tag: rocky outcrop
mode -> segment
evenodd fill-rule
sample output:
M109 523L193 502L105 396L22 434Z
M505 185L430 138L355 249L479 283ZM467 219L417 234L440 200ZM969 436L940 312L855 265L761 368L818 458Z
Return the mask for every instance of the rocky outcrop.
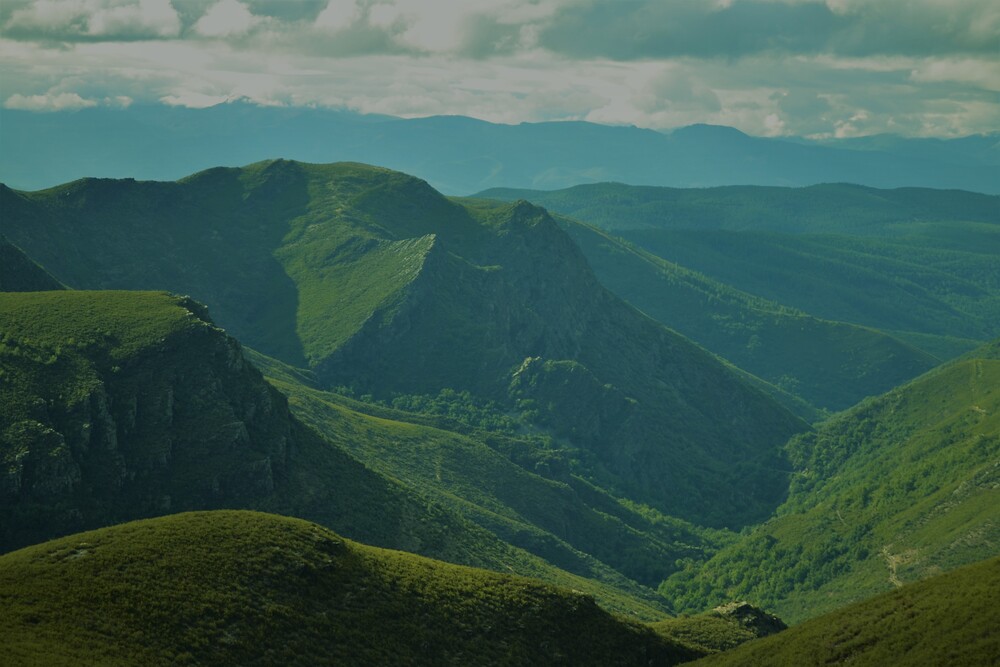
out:
M734 601L719 606L713 609L711 614L732 622L749 631L758 638L772 635L784 630L788 627L781 619L745 601Z
M0 552L68 531L172 511L257 504L273 494L287 475L292 426L286 400L243 357L239 343L204 320L198 306L190 306L192 325L146 346L128 358L109 361L106 348L68 349L46 360L50 368L72 367L75 373L40 383L28 411L0 427ZM21 378L46 373L45 362L25 360L24 355L0 362L28 364L17 369Z

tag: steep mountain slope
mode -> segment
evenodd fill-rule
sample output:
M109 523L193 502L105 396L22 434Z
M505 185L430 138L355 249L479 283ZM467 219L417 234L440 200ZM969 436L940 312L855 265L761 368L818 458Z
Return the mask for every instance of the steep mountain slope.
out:
M5 607L0 632L6 659L15 663L131 665L189 664L294 665L336 664L491 665L672 665L700 654L641 625L615 618L595 605L591 597L518 577L456 566L354 543L306 521L249 512L218 511L181 514L82 533L0 556L0 589Z
M990 665L1000 663L1000 639L996 632L996 601L1000 591L1000 559L994 559L906 586L808 621L779 634L697 661L692 665L755 667L848 664L863 667L945 665Z
M747 292L821 317L874 327L893 332L914 332L925 336L907 336L910 342L925 346L933 354L956 354L975 346L954 338L987 340L1000 334L1000 271L994 257L1000 252L1000 198L968 192L915 189L880 190L848 185L824 185L797 189L750 187L733 187L687 190L602 184L553 192L489 191L483 195L506 199L523 198L619 234L660 257Z
M205 300L221 324L256 349L297 365L309 364L325 387L344 385L385 400L399 394L435 394L446 387L494 399L531 427L569 441L575 449L577 470L601 486L690 520L733 526L764 517L781 498L787 481L773 457L776 446L805 425L714 357L632 309L600 286L576 246L545 212L525 203L505 205L450 202L418 179L382 169L350 164L312 165L277 160L240 169L214 169L175 183L84 180L35 194L0 190L11 238L71 286L91 288L166 288Z
M49 274L40 266L29 258L18 248L9 242L4 236L0 235L0 291L40 291L66 289L63 285Z
M279 155L310 162L327 162L334 159L372 163L419 175L448 194L469 194L489 187L554 188L604 181L680 187L701 187L732 184L795 185L850 181L879 187L922 186L1000 193L1000 134L982 135L952 140L917 140L898 137L861 138L846 142L753 137L729 127L695 125L664 133L647 129L580 122L550 122L503 125L455 115L407 119L321 108L263 107L237 100L203 109L135 104L126 109L96 108L35 112L4 108L0 132L0 180L22 189L42 188L85 176L173 179L213 165L237 166Z
M451 421L357 402L310 386L308 381L295 380L302 374L256 354L254 358L274 385L289 397L294 414L375 470L410 485L510 543L542 557L566 571L612 583L641 596L629 583L613 579L603 562L633 580L652 587L675 570L677 559L702 556L718 549L731 536L699 528L645 508L640 512L572 473L566 449L500 432L482 432Z
M537 515L516 522L524 545L567 566L574 575L511 544L517 535L502 540L492 525L468 520L487 508L455 504L452 495L370 470L337 445L357 437L386 442L408 434L406 425L340 410L338 423L326 423L328 437L322 437L289 414L286 400L244 359L240 345L211 324L201 306L188 299L158 293L62 291L0 294L0 552L77 530L181 510L226 507L260 508L303 516L370 543L422 553L455 562L530 575L592 593L606 606L653 619L661 615L655 596L585 551L576 550L543 529ZM537 476L523 474L518 488L541 487L568 517L559 531L621 537L636 563L654 562L671 554L698 553L698 540L682 530L671 536L650 526L634 528L594 510L569 489L555 488ZM420 437L425 447L461 437L429 430ZM647 543L640 530L661 535ZM656 570L646 570L650 582Z
M580 247L597 276L606 287L647 314L737 365L824 410L844 410L865 397L879 394L941 363L939 359L897 339L870 328L819 319L797 310L739 291L668 261L588 225L565 217L558 221Z
M746 598L792 621L808 618L894 586L996 555L1000 531L1000 390L1000 341L996 341L882 396L864 402L818 426L816 432L793 438L786 447L795 470L788 499L771 519L703 564L694 563L665 582L660 591L681 608L699 609L732 598Z

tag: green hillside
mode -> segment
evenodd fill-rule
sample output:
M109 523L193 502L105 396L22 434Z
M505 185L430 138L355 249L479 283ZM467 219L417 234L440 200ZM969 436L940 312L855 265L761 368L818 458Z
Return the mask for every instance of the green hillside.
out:
M1000 663L1000 638L996 631L996 601L1000 593L1000 559L993 559L906 586L808 621L775 636L751 642L733 650L705 658L692 664L710 666L768 667L849 664L861 667L947 665L994 665Z
M660 257L749 293L828 319L854 323L889 331L937 356L951 357L973 348L980 341L1000 336L1000 270L995 259L1000 252L1000 197L960 191L911 188L885 190L842 184L798 188L728 187L685 190L608 184L580 186L558 191L489 190L481 195L507 200L526 199L620 235Z
M742 368L823 410L843 410L865 397L880 394L940 364L939 359L883 332L850 324L819 319L805 313L737 290L659 257L628 242L568 218L560 218L560 223L582 250L602 284L640 310Z
M663 616L656 596L586 551L587 543L575 549L543 528L538 513L528 520L515 516L502 530L476 516L511 511L484 494L474 497L485 506L456 502L454 494L399 478L408 474L403 467L382 474L365 466L336 443L349 443L361 433L367 442L394 442L412 433L411 426L340 410L323 437L290 414L286 400L244 359L240 345L210 323L203 307L188 299L160 293L63 291L0 294L0 552L84 529L183 510L231 507L264 509L309 518L354 538L378 545L417 552L454 562L538 577L595 595L605 606L649 619ZM663 555L700 553L705 544L689 529L672 528L647 541L657 530L630 520L635 528L594 508L564 485L555 485L494 457L491 465L524 488L540 487L566 516L558 533L590 534L630 544L631 575L653 583L673 560ZM456 435L428 429L419 438L425 450L454 443L472 450L475 445ZM545 556L558 561L576 574L555 567Z
M152 665L200 664L217 665L363 665L386 664L441 665L670 665L696 657L698 653L641 625L607 614L587 595L514 576L461 567L355 543L306 521L250 512L219 511L182 514L125 524L59 539L0 556L0 593L4 608L0 634L7 664Z
M0 291L40 291L64 289L64 286L28 257L18 248L9 242L4 236L0 234Z
M404 395L435 395L449 389L493 402L525 431L549 436L572 451L572 471L599 487L688 520L719 526L738 526L766 517L783 496L787 481L775 453L779 444L806 426L738 373L684 338L648 319L601 287L576 245L544 211L523 202L508 205L449 201L417 178L357 164L315 165L273 160L240 169L212 169L171 184L87 179L33 194L0 189L8 236L70 286L91 289L152 287L190 294L209 305L217 321L246 344L296 366L309 366L324 388L346 387L356 394L390 402Z
M818 426L815 432L793 438L785 447L795 470L788 498L772 518L704 563L691 562L687 569L670 577L659 590L680 609L698 610L728 599L746 598L792 621L812 617L892 587L996 555L1000 531L1000 469L996 466L1000 450L1000 347L998 340L880 397L868 400Z
M988 338L1000 332L1000 271L995 260L1000 250L1000 225L970 224L969 234L959 222L945 224L931 235L914 228L913 236L874 239L837 236L792 235L753 232L637 231L624 232L625 237L653 253L755 294L825 317L894 331L913 332L953 338ZM941 237L968 238L966 244L943 243Z
M964 191L921 188L880 189L844 183L815 185L806 187L728 186L690 189L648 186L632 186L619 183L599 183L551 191L496 188L482 192L478 196L511 201L523 198L555 211L592 223L609 230L660 229L687 229L827 234L845 234L853 236L886 236L904 232L913 223L957 220L991 224L998 223L997 196Z
M292 377L288 368L258 355L253 360L262 366L272 383L290 398L291 409L301 419L374 470L403 482L493 533L569 572L607 582L639 596L643 593L619 574L652 588L675 569L678 558L704 557L732 538L727 534L700 528L646 508L635 508L573 474L566 449L500 432L483 432L449 420L357 403L342 396L313 388Z

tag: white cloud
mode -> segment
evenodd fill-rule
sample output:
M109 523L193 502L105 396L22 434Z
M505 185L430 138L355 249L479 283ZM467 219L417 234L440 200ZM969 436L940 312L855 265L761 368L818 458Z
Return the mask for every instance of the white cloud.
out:
M102 8L92 13L89 20L88 35L110 37L126 35L131 37L142 36L164 38L178 36L181 26L180 19L169 0L139 0L138 2Z
M348 28L357 22L362 14L356 0L330 0L326 7L319 13L314 24L318 29L333 31L338 31Z
M116 98L202 107L228 99L245 98L260 104L347 106L355 110L405 116L459 114L500 122L578 119L655 128L669 128L699 122L731 125L751 134L795 134L827 136L890 131L905 134L950 136L1000 129L1000 54L979 52L876 55L854 52L790 53L767 51L723 59L712 56L674 55L635 58L546 50L546 31L570 9L598 6L588 0L439 0L326 0L294 20L281 20L255 0L212 0L196 11L178 1L183 24L178 38L162 38L172 30L173 6L165 0L42 0L1 9L0 79L8 107L37 109L112 104ZM756 10L766 0L735 0L715 4L716 12ZM964 0L954 13L956 26L987 7L978 0ZM823 12L823 0L767 0L771 7L810 5ZM844 12L876 11L855 0L844 0ZM677 8L702 8L703 0L677 0ZM931 0L914 0L915 6L929 11ZM897 10L902 0L884 0ZM111 31L103 38L95 30Z
M4 108L33 111L55 111L76 110L99 105L95 100L85 99L75 93L62 92L27 96L16 93L10 96L4 103Z
M205 14L193 25L193 30L202 36L220 38L241 36L246 34L263 20L259 17L254 15L246 5L236 0L220 0L205 12Z
M9 33L61 39L76 38L127 39L157 39L175 37L180 34L181 26L180 18L169 0L37 0L12 12L4 27Z

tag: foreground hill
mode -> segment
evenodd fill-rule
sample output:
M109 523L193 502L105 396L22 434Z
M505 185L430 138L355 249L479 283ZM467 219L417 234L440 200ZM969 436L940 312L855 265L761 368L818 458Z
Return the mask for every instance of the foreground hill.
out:
M1000 198L971 192L909 188L884 190L841 184L800 188L730 187L684 190L605 183L552 192L490 191L482 195L505 199L526 199L620 235L660 257L750 293L824 318L869 326L895 333L941 357L972 349L959 338L987 340L1000 334L1000 270L995 259L1000 252Z
M817 426L816 432L793 438L786 446L795 471L788 499L772 518L704 563L694 563L665 582L660 591L681 608L698 610L732 598L748 599L792 621L808 618L887 589L996 555L1000 534L1000 382L1000 341L996 341L882 396L867 401Z
M996 631L996 601L1000 595L1000 559L993 559L928 579L844 608L801 624L781 633L693 663L707 666L766 667L844 664L861 667L947 665L994 665L1000 663L1000 638Z
M661 530L609 499L587 501L567 486L531 474L477 442L430 428L415 433L410 426L341 409L320 435L290 414L286 401L244 357L241 346L211 323L203 307L189 299L160 293L62 291L0 294L0 552L88 528L184 510L235 507L266 509L308 518L369 543L416 552L459 563L534 576L595 594L606 606L653 619L663 615L654 595L592 555L622 554L615 565L650 584L666 573L657 563L669 564L682 554L698 553L699 538L689 530ZM451 489L424 488L403 465L377 472L359 463L342 444L395 442L401 451L457 450L466 453L466 466L476 459L499 480L514 482L508 492L543 499L544 509L509 505L484 492L457 503ZM604 542L621 546L621 551L591 548Z
M121 525L59 539L0 556L0 592L5 610L0 636L8 664L165 665L169 664L252 665L363 665L386 664L439 665L674 665L699 653L640 625L619 619L600 609L589 596L518 577L461 567L354 543L306 521L250 512L219 511L182 514Z
M523 202L508 205L449 201L420 180L388 170L352 164L315 165L276 160L239 169L213 169L174 183L86 180L31 194L0 189L9 237L70 286L86 288L156 288L191 294L207 303L222 326L259 351L313 371L324 389L341 386L388 401L402 394L435 395L446 388L493 400L528 429L570 444L577 472L600 486L683 518L715 525L736 526L765 517L781 498L787 482L774 455L777 445L806 426L739 374L699 347L644 316L600 286L575 244L544 211Z
M0 180L19 188L38 189L85 176L173 179L213 165L242 165L281 154L302 161L325 162L333 158L378 164L421 176L448 194L469 194L489 187L556 188L602 181L681 187L700 187L735 184L794 185L850 181L879 187L922 186L1000 193L1000 159L997 134L942 140L883 136L816 142L810 140L754 137L725 126L695 125L664 133L646 129L581 122L498 124L455 115L408 119L319 108L263 107L237 100L203 109L135 104L124 110L104 107L41 112L4 109L0 133Z

